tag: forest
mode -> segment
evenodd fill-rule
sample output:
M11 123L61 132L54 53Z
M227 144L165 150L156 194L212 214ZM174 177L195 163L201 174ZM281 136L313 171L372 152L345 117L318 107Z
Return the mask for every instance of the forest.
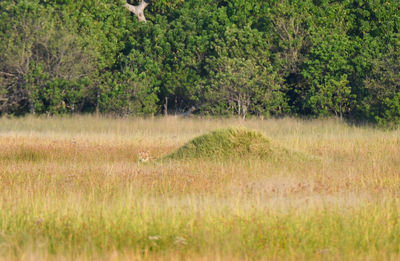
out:
M141 22L124 7L125 0L1 0L0 5L0 115L18 116L29 114L57 115L83 113L97 113L121 116L140 116L191 112L201 115L252 117L334 117L386 126L400 124L400 1L394 0L154 0L145 11L147 22Z

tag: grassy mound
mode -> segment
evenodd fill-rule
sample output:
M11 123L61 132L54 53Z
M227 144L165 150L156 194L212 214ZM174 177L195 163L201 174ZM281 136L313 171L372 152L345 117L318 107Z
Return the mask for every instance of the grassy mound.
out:
M230 128L217 130L210 133L195 138L180 148L175 152L165 157L168 159L185 159L208 158L216 159L248 157L265 158L271 156L274 152L273 146L269 140L259 132L252 131L242 128Z

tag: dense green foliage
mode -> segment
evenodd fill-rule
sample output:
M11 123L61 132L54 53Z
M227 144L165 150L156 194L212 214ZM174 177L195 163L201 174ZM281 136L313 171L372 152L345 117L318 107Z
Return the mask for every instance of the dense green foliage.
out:
M385 124L400 123L400 0L248 0L156 0L146 11L147 23L141 23L123 7L123 1L111 0L84 0L80 1L62 0L2 0L0 4L0 110L2 114L46 113L55 114L95 111L120 115L143 115L173 112L183 112L195 107L198 114L235 115L282 116L286 115L331 116L365 120Z

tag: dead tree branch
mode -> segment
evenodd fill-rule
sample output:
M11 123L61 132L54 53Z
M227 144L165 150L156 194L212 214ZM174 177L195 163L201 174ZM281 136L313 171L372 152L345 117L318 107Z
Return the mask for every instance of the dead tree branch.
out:
M142 0L140 4L138 5L133 5L126 3L125 6L129 11L133 13L137 16L139 21L142 22L146 22L146 19L144 13L145 8L151 3L151 0Z

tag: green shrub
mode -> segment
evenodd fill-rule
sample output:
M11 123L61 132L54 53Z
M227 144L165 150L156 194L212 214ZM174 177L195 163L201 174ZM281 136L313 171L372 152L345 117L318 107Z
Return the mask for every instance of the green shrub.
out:
M258 132L247 130L243 128L230 128L226 129L220 129L193 139L173 153L166 157L172 159L188 159L205 158L220 159L244 157L250 157L263 158L267 157L273 153L271 142L264 136Z

